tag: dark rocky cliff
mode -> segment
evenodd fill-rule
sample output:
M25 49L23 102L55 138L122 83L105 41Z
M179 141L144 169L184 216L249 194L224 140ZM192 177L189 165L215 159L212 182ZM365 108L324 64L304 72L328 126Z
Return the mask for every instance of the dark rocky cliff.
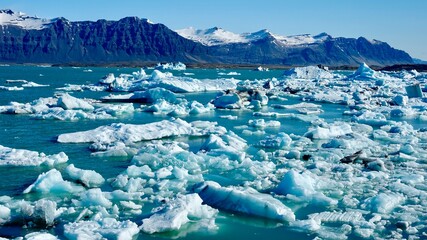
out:
M62 18L58 19L47 27L41 30L28 30L15 26L2 26L0 33L0 60L6 62L37 63L95 63L161 61L182 61L187 62L208 61L207 49L200 44L183 38L162 24L152 24L143 19L130 17L115 21L99 20L95 22L71 22Z

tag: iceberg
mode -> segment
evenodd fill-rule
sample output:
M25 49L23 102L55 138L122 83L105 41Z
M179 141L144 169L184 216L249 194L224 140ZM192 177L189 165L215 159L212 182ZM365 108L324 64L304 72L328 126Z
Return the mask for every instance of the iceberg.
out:
M171 70L182 71L186 70L186 65L180 62L179 62L175 64L174 63L170 63L160 64L159 62L155 68L155 69L164 70Z
M150 217L143 220L142 223L141 230L149 234L156 233L180 230L182 226L191 222L193 224L200 224L206 222L210 229L215 227L215 217L217 214L218 210L214 209L207 205L202 204L202 200L199 195L194 193L195 194L179 195L177 198L170 201L162 207L154 212Z
M25 240L59 240L59 238L58 237L46 232L33 232L25 235Z
M243 103L240 97L237 93L233 92L229 91L231 92L224 92L219 95L212 101L213 105L217 108L232 109L239 109L243 107Z
M58 136L57 141L61 143L92 143L97 142L108 143L119 142L130 143L148 140L158 139L175 136L181 136L185 135L190 136L200 136L205 135L215 128L215 124L211 124L211 128L203 129L198 128L192 124L180 119L176 119L174 120L164 120L162 121L139 125L131 124L115 123L108 126L102 126L92 130L73 133L62 134Z
M138 225L128 220L121 222L113 218L103 218L103 219L91 221L83 221L65 224L64 227L64 234L66 238L71 240L88 239L94 239L98 240L105 239L131 240L139 233Z
M378 72L372 69L365 63L361 63L358 69L351 75L349 75L347 79L350 80L368 81L377 80L383 80L392 79L392 77L384 73L380 72Z
M53 169L45 173L40 174L35 182L25 189L23 192L25 194L32 192L49 193L55 194L68 193L75 193L83 191L84 189L82 186L76 185L70 182L63 180L61 173L57 169Z
M194 188L194 190L203 200L203 202L212 207L227 211L270 219L280 221L288 222L295 221L295 216L291 209L286 206L281 202L270 195L260 193L254 189L250 188L226 187L221 187L217 182L207 181L201 184L197 184Z
M73 109L78 109L88 111L93 111L94 109L94 107L86 101L73 97L67 93L58 98L58 106L59 106L66 110Z
M80 169L75 167L74 164L70 164L65 170L65 171L70 177L72 179L76 181L81 182L84 186L89 187L98 187L102 185L105 181L105 179L98 173L92 170L86 170Z
M3 224L8 222L10 220L11 214L11 209L10 209L7 207L3 205L0 205L0 225L4 225Z
M158 70L154 70L150 76L144 74L136 73L132 75L126 75L122 74L118 77L114 77L114 75L109 75L105 79L101 80L100 84L105 84L110 91L140 91L152 88L163 88L171 91L177 93L204 92L209 91L219 91L236 88L239 81L234 79L205 79L201 80L189 77L183 77L175 76L171 73L168 72L164 73Z
M319 180L312 177L308 172L298 173L295 170L291 169L284 175L283 179L278 186L275 191L276 193L284 195L290 194L300 198L305 201L315 204L324 205L333 205L339 202L326 196L322 193L317 191L316 185Z
M63 152L58 153L53 155L48 155L34 151L27 150L21 149L16 149L5 147L0 145L0 166L4 165L13 166L36 166L45 165L52 166L67 162L69 157Z
M396 207L402 203L404 202L405 198L403 195L396 193L379 193L379 194L373 197L371 197L365 200L364 205L366 209L370 210L375 213L380 213L385 214L390 212Z
M324 127L318 126L309 130L308 132L304 134L304 136L313 139L328 139L346 135L346 134L350 134L353 132L351 126L347 123L341 122L336 122L332 124Z
M275 136L268 136L264 139L259 141L258 146L260 146L264 148L275 149L280 149L284 148L289 147L292 142L292 140L290 136L288 134L281 132L282 133L279 133Z
M285 78L300 79L330 79L334 78L334 75L330 72L326 70L320 68L316 66L309 66L305 67L301 67L293 68L284 72L283 75Z

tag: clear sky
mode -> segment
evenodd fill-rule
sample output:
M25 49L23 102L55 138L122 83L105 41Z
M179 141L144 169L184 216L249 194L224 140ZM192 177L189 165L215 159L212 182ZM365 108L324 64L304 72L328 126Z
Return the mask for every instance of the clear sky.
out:
M393 47L407 51L413 57L427 60L427 0L299 0L137 0L0 0L0 9L10 8L15 11L22 11L31 16L35 15L44 18L64 17L72 21L83 20L95 20L99 19L116 20L128 16L137 16L143 18L147 18L156 23L162 23L173 29L179 29L191 26L201 29L217 26L236 33L253 32L262 29L267 29L276 34L283 35L293 35L306 33L315 34L326 32L335 37L356 37L363 36L369 39L375 39L387 42Z

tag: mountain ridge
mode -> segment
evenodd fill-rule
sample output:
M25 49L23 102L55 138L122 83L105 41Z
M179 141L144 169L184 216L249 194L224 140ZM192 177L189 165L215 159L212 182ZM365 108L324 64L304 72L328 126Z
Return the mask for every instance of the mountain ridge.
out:
M187 30L187 34L197 33L200 38L204 37L206 42L181 36L184 34L172 30L160 23L153 23L148 20L135 17L128 17L115 21L102 19L95 21L70 21L64 18L44 19L28 16L22 13L16 13L10 10L0 10L0 62L9 63L40 63L67 64L75 62L83 64L105 64L131 62L139 63L150 62L162 62L179 61L187 63L216 64L236 64L307 65L320 64L330 66L339 66L344 65L355 66L363 62L373 65L384 66L388 65L413 63L412 59L406 52L392 48L387 43L375 40L368 40L362 37L356 39L339 37L335 38L325 33L315 35L305 34L285 37L274 34L265 29L253 33L241 34L232 33L217 27L206 30ZM206 36L214 37L209 40Z

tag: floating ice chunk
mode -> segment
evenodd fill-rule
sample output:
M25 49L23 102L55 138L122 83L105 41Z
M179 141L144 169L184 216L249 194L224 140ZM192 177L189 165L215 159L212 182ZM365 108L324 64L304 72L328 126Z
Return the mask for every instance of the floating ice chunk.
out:
M55 169L53 169L45 173L40 174L35 182L28 187L23 191L24 194L32 192L49 193L74 193L83 191L85 189L81 186L79 186L67 181L64 181L60 172Z
M407 86L406 85L405 89L408 97L411 98L418 98L418 97L422 98L423 96L423 94L419 83L416 84Z
M269 136L264 139L259 141L258 145L264 148L268 148L279 149L289 147L292 142L292 140L288 134L282 132L280 133L279 133L275 136Z
M360 116L354 117L353 118L356 122L373 126L382 126L388 124L389 122L384 115L385 114L374 112L368 110L364 112Z
M408 102L408 96L398 95L397 95L392 99L395 104L399 106L406 106Z
M119 101L134 102L149 103L153 103L159 100L159 99L163 99L171 103L176 103L180 101L178 99L184 97L182 96L174 93L169 90L162 88L156 87L158 88L147 89L149 90L143 91L138 91L131 94L121 95L112 95L102 98L106 101Z
M96 221L83 221L65 224L64 227L64 233L65 237L71 240L88 239L98 240L105 239L131 240L139 233L139 228L136 224L128 220L120 222L115 219L111 218L106 218Z
M289 194L291 194L297 196L306 196L315 193L315 188L314 190L315 182L315 181L310 175L306 174L300 174L296 172L297 171L291 169L285 174L283 179L280 183L276 190L276 192L284 195Z
M320 68L316 66L308 66L306 67L301 67L293 68L284 72L283 76L286 78L301 79L330 79L334 78L334 75L328 71Z
M23 84L22 83L22 87L47 87L50 85L37 84L39 83L31 82L27 82Z
M208 151L208 154L216 156L223 155L223 154L227 156L231 159L238 159L242 160L245 156L245 151L248 146L246 141L231 131L226 134L220 136L212 134L201 147L201 149Z
M341 212L343 213L337 212L324 212L311 214L309 215L309 219L311 219L317 222L326 223L347 223L356 224L366 220L363 217L361 212L351 211L347 211L349 212Z
M151 76L150 82L152 82L152 87L161 87L169 90L173 92L196 92L213 91L217 91L231 89L235 89L238 81L233 79L223 79L207 80L209 79L201 80L195 79L188 77L176 77L169 73L162 73L158 70L154 70Z
M100 142L104 143L121 142L127 143L158 139L167 137L187 135L194 136L199 136L207 134L215 124L211 124L210 128L200 129L185 121L180 119L176 119L170 121L166 120L140 125L117 123L112 124L108 126L102 126L92 130L73 133L62 134L58 136L57 142L66 143Z
M48 119L66 121L74 121L84 119L91 119L95 120L100 119L111 119L114 117L102 111L98 111L95 113L88 112L81 110L65 110L59 107L54 107L49 109L42 112L38 112L32 115L35 119Z
M212 102L213 104L216 108L235 109L239 109L243 107L243 103L240 97L237 93L233 92L228 92L230 93L222 93L215 98Z
M98 188L93 188L95 189L90 189L82 193L80 197L81 198L80 205L83 206L89 207L90 206L101 206L106 208L110 208L113 204L110 200L106 198L105 194Z
M348 123L340 122L336 122L328 126L324 127L322 127L318 126L313 129L311 129L303 136L313 139L328 139L337 137L352 133L353 132L351 127Z
M23 91L24 89L23 87L19 87L15 86L12 87L0 86L0 90L11 91Z
M102 185L105 181L105 180L100 174L95 171L91 170L86 170L80 169L75 167L74 164L70 164L65 170L65 172L69 175L71 179L81 182L84 185L90 188L94 187L98 187Z
M366 63L362 63L359 67L352 75L348 76L348 79L351 80L368 81L382 79L390 79L392 78L388 75L384 73L378 72L371 69Z
M0 205L0 225L4 225L2 224L6 223L10 220L11 214L11 210L7 207L3 205Z
M145 218L142 222L141 230L150 234L160 232L164 232L178 230L184 225L190 222L201 221L207 222L208 226L211 228L215 227L215 217L218 211L207 205L202 204L202 200L197 193L184 195L179 195L176 199L172 200L166 204L160 209L155 212L150 218Z
M269 99L265 92L260 90L255 90L251 91L250 89L249 93L250 97L249 100L252 101L257 101L259 102L261 106L266 106L268 103Z
M164 70L168 70L185 71L186 69L186 65L183 63L179 62L175 64L174 63L170 63L160 64L159 62L155 68L156 69Z
M254 120L250 120L248 121L248 125L252 127L261 129L268 128L273 128L280 127L281 123L278 121L270 120L272 121L266 121L263 119L256 119Z
M305 220L297 220L293 222L292 223L291 221L289 225L293 228L298 231L310 232L314 232L320 229L321 227L321 222L313 219L309 219Z
M36 221L41 221L43 225L48 226L53 226L54 224L54 219L58 217L59 213L57 210L57 203L53 201L44 199L40 199L35 203L33 217Z
M45 232L33 232L25 235L25 240L59 240L59 238L49 233Z
M195 186L195 190L207 205L220 209L233 212L282 221L286 221L290 222L295 220L295 216L291 209L286 206L281 202L270 195L260 193L254 189L250 188L225 187L221 187L218 183L210 181L205 182Z
M113 116L117 116L125 114L132 113L135 111L134 107L132 103L128 103L124 104L104 104L97 106L99 108L95 109L94 113L102 115L103 114L107 114Z
M409 185L414 186L415 184L422 183L425 181L425 177L423 175L411 173L409 174L404 174L400 176L401 182L402 182Z
M6 147L0 145L0 165L23 166L38 166L44 164L51 166L67 162L69 157L63 152L57 154L51 155L46 155L43 153L39 153L35 151L26 150L22 149L14 149Z
M58 100L58 105L67 110L68 109L77 109L89 111L93 111L94 109L94 107L92 105L85 101L84 100L73 97L70 95L66 93L67 94L63 94Z
M284 175L283 179L278 186L275 191L279 194L285 195L290 194L301 198L301 199L314 204L326 205L330 205L337 204L338 201L330 198L321 193L316 191L316 185L319 180L314 178L307 172L302 173L298 173L292 169Z
M400 204L404 202L405 198L403 195L396 193L381 193L376 196L366 199L364 204L366 207L366 209L370 210L373 212L380 213L384 213L382 214L388 213L391 211Z

